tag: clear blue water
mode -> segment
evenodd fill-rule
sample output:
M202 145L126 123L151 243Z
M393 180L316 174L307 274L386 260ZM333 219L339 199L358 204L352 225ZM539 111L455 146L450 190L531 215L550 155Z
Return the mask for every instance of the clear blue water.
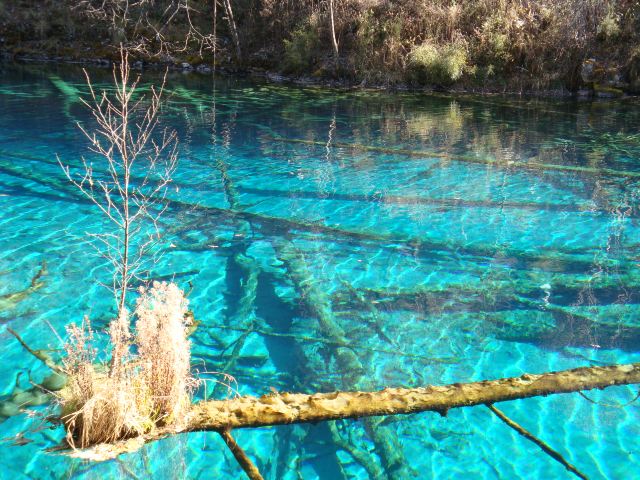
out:
M164 255L149 276L174 279L187 290L192 283L191 306L201 323L192 338L195 368L219 371L227 366L243 394L265 394L271 390L305 392L462 382L589 365L640 360L640 247L639 238L640 104L637 100L580 103L487 97L325 91L173 73L167 83L172 93L163 121L178 130L181 146L171 205L162 222ZM61 348L51 328L62 334L65 325L88 315L100 331L113 313L112 299L96 282L109 278L99 259L87 253L85 233L107 228L96 209L66 184L54 155L75 166L88 151L75 123L90 119L75 95L86 91L79 68L0 65L0 340L2 346L1 395L7 401L17 383L22 389L48 375L46 368L22 350L6 327L19 331L34 348ZM430 413L379 420L338 422L333 433L326 424L236 431L237 438L269 479L363 479L378 471L380 478L573 478L562 467L504 425L484 407L452 410L446 418ZM63 436L59 427L26 432L27 445L15 446L9 440L40 421L20 414L0 423L0 478L240 478L241 472L216 434L190 434L156 442L137 452L103 464L86 463L46 452ZM634 398L635 388L623 387L588 394L598 405L575 394L502 403L503 411L557 449L592 479L627 479L640 467L640 403L614 408ZM353 375L336 358L336 346L290 278L291 257L330 306L330 312L362 364L363 372ZM239 259L255 261L260 271L255 302L243 311L241 298L247 278ZM26 289L44 259L47 263L44 287L15 302L8 294ZM223 161L240 202L232 212L219 168ZM92 71L96 83L108 85L109 71ZM158 74L146 74L143 82L158 82ZM229 364L235 347L239 356Z

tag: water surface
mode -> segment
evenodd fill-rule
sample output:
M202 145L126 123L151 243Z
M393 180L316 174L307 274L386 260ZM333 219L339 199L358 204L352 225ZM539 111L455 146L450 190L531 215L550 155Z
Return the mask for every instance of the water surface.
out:
M640 106L637 101L580 102L489 97L330 91L172 73L166 86L172 94L162 121L178 130L180 161L161 226L163 255L148 276L174 280L190 293L191 306L201 323L192 337L194 369L233 374L242 394L262 395L272 390L309 392L464 382L581 366L638 361L640 349L640 246L639 242ZM109 228L99 212L66 182L54 156L75 167L88 151L75 122L92 123L77 95L87 94L81 71L74 68L0 65L0 335L2 347L1 395L43 380L48 371L24 351L6 329L18 330L34 348L61 348L52 330L63 334L65 325L87 315L101 332L113 313L113 302L98 282L109 280L101 260L89 253L85 234ZM269 479L436 478L571 478L571 474L503 424L484 406L451 411L445 419L432 412L404 417L237 431L237 438ZM88 464L45 452L62 438L61 429L37 428L39 422L23 415L6 418L1 426L0 478L237 478L242 474L216 434L191 434L160 441L110 463ZM636 388L622 387L588 394L591 402L577 394L510 402L500 405L504 412L554 447L592 479L625 478L640 467L638 403L617 409L635 396ZM335 354L342 345L318 319L319 311L339 327L363 370L355 372ZM14 302L8 294L26 289L45 260L45 286ZM91 71L96 84L108 86L109 71ZM13 446L11 441L29 426L28 445ZM249 283L257 285L254 303L243 297ZM206 397L227 395L209 381ZM159 82L159 75L148 73L142 83Z

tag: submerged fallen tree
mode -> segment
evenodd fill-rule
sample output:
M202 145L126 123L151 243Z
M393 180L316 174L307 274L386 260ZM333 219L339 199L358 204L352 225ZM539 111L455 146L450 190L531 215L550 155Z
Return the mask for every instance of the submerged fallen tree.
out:
M191 403L189 395L199 382L191 376L188 334L194 323L182 291L174 284L155 283L151 289L143 289L130 316L125 296L138 263L128 263L130 223L150 213L140 199L161 210L149 219L155 225L164 209L191 205L167 199L155 190L146 195L128 191L132 159L143 150L156 122L160 96L156 92L135 138L126 133L129 126L126 106L138 82L127 86L129 71L124 51L119 78L116 71L115 83L119 90L114 103L91 92L95 106L92 112L111 143L119 150L123 159L113 157L113 149L104 149L94 135L85 134L107 162L107 170L117 186L101 185L105 199L97 198L93 189L87 189L85 179L91 179L92 169L86 166L86 176L74 180L69 167L64 170L70 181L111 219L124 238L115 245L122 255L114 260L118 310L109 327L111 360L107 366L98 364L89 325L71 326L61 366L42 351L32 349L13 331L24 347L58 374L38 388L53 390L62 408L54 419L65 427L67 435L63 448L71 456L99 461L137 450L144 444L183 432L210 431L219 433L250 479L262 478L260 472L230 434L233 429L363 418L368 436L372 439L388 478L407 478L411 465L404 460L394 434L371 417L433 411L445 416L450 409L534 397L640 383L640 363L586 368L471 383L413 388L387 388L375 392L362 363L333 309L331 297L314 279L302 254L289 239L290 231L321 232L351 240L378 240L396 238L375 232L351 231L310 222L282 219L245 211L224 161L217 162L229 208L198 207L209 216L210 212L234 221L235 235L244 239L257 226L258 231L269 238L273 251L308 311L314 316L336 362L344 376L341 391L309 394L275 392L261 397L239 396L229 399ZM235 343L225 369L236 363L248 334L253 331L260 267L248 254L249 239L233 249L228 266L242 269L242 291L234 321L246 332ZM496 409L492 410L501 420L581 478L586 478L557 452ZM448 258L453 245L419 239L402 239L403 246L415 252L441 250ZM369 314L380 336L386 337L376 318L377 313L366 297L346 283L354 302ZM531 262L550 259L548 255L501 248L500 256L512 256ZM131 215L127 208L113 217L119 203L111 201L111 191L119 191L125 206L130 198L142 210ZM368 452L354 449L352 455L369 473L382 470L365 458ZM160 176L160 187L165 188L175 165L175 149L169 149L166 174ZM464 250L464 254L495 257L495 246L482 246ZM161 145L152 149L152 164L175 137L173 132L164 137ZM577 257L586 264L587 251L563 251L560 260ZM347 448L334 427L332 437ZM126 179L124 187L119 184L121 165ZM535 165L544 169L555 169L559 166ZM19 393L12 396L11 405L16 405ZM106 238L120 238L109 233ZM22 170L15 174L30 175Z
M510 160L505 162L492 158L484 158L467 154L456 154L440 151L426 151L397 148L390 148L382 146L357 144L356 143L333 142L333 147L359 151L368 151L391 154L408 157L415 157L420 159L429 158L440 158L445 160L493 166L500 168L518 168L536 171L560 171L609 177L630 178L640 178L640 173L631 171L573 165L551 164L532 160L515 162ZM295 138L288 138L268 135L265 139L275 142L293 143L326 147L326 142Z
M70 441L79 431L73 426L68 432L67 443L57 447L70 456L95 461L103 461L115 458L121 454L134 452L148 443L179 433L210 431L219 433L249 477L253 479L262 478L258 470L230 434L233 429L262 427L348 419L367 418L376 416L408 414L431 411L446 417L449 409L482 405L490 406L499 402L627 385L640 384L640 363L586 367L539 374L525 374L515 377L439 386L429 386L414 388L387 388L377 391L340 391L310 394L274 392L261 397L243 396L225 400L203 401L184 406L171 422L151 422L144 431L119 430L120 434L112 437L105 444L98 440L81 443L82 449L73 449L74 441ZM499 411L498 417L522 436L535 443L548 455L580 478L587 478L552 448ZM69 383L61 382L57 396L64 399ZM18 335L13 334L30 353L38 352L28 347ZM69 419L62 413L61 421L69 427ZM51 366L39 354L38 359Z

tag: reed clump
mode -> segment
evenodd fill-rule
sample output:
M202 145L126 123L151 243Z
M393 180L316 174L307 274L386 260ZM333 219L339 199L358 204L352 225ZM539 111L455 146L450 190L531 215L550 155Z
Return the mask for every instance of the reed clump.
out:
M110 333L112 361L107 365L97 362L96 350L93 346L94 334L87 319L79 326L74 324L69 327L64 368L69 379L67 388L61 392L62 419L67 431L67 442L73 447L83 448L100 443L108 443L149 433L156 427L177 424L190 404L191 393L197 382L190 374L190 343L186 335L192 317L187 314L187 302L182 291L173 283L155 282L151 288L141 290L133 316L135 320L135 335L129 332L130 317L126 311L110 323Z

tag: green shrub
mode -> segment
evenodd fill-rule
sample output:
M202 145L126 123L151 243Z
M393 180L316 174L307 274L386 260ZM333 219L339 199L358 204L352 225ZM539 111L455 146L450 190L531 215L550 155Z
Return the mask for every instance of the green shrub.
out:
M300 73L311 70L316 60L317 56L316 52L319 44L319 40L317 31L312 25L306 25L293 31L289 40L284 40L284 52L283 67L287 72Z
M604 41L609 41L614 40L620 35L621 31L619 23L619 16L611 7L605 16L599 24L597 28L597 36L599 40Z
M352 66L357 77L368 82L383 84L395 83L403 80L404 59L403 19L396 17L387 17L375 15L372 10L367 10L359 16L353 42L353 49Z
M442 46L435 45L427 42L414 48L409 55L409 70L411 79L421 84L433 84L443 86L451 85L462 77L467 61L467 54L464 45L457 43L453 43Z
M484 22L479 33L479 51L482 62L495 67L498 71L502 70L508 65L513 62L513 58L511 50L512 42L508 33L509 29L503 16L498 13L493 15Z

